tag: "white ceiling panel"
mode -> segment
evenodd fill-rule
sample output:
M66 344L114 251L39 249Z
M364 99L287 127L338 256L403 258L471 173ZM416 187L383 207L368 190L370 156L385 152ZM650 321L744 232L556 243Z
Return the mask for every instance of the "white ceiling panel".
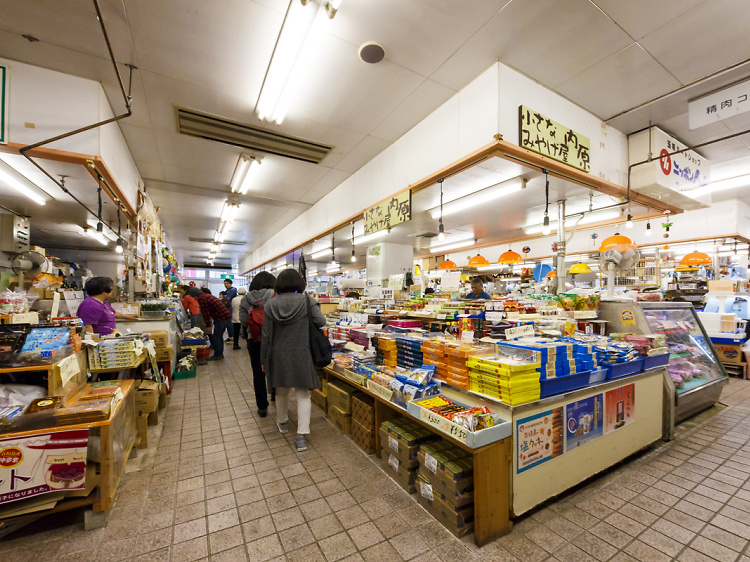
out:
M227 196L231 193L228 184L228 180L220 174L210 171L203 171L195 170L179 166L170 166L162 165L165 181L172 183L195 186L225 192ZM144 180L148 185L148 179L157 179L155 178L149 178Z
M301 202L311 204L315 203L328 193L347 179L351 174L342 170L334 169L329 169L324 176L303 195L299 200Z
M378 2L350 0L340 9L330 33L358 47L367 41L376 41L385 47L387 59L425 77L433 72L484 24L511 0L485 0L479 3L468 0L437 0L404 2L400 0L382 0Z
M120 128L124 136L131 154L136 162L147 162L160 163L160 157L153 129L149 128L136 126L132 122L128 121L120 124Z
M388 147L392 143L373 136L367 136L336 165L337 169L352 173L354 173Z
M576 76L558 87L558 91L569 99L588 109L601 118L605 119L615 114L623 107L634 107L651 99L679 87L680 83L640 46L634 43Z
M293 201L297 201L316 183L328 172L328 168L319 165L288 159L273 155L266 155L248 191L248 195L260 195ZM233 167L229 173L233 173Z
M254 2L242 0L215 0L211 2L186 2L175 0L164 0L157 2L149 0L127 0L126 5L139 66L143 69L191 82L209 84L212 89L253 101L257 98L275 42L283 21L283 14Z
M242 149L233 146L173 132L155 131L155 136L161 163L165 166L181 167L187 170L192 170L217 173L217 181L222 181L227 187Z
M431 78L450 87L458 88L466 83L495 60L500 60L548 86L554 88L630 44L633 40L609 18L588 0L568 0L564 2L553 0L537 0L533 2L521 2L516 0L507 5L461 47ZM470 68L471 77L465 76L460 67ZM455 75L459 77L460 86L450 77ZM543 30L555 30L548 33Z
M456 91L433 80L427 79L372 130L371 134L376 137L394 142L454 95Z
M329 35L323 42L316 57L310 67L285 120L293 120L298 116L368 134L424 81L424 77L387 60L375 65L368 64L359 59L357 46Z
M137 166L142 178L147 178L161 181L165 181L164 170L161 164L157 162L143 161L137 161Z
M668 23L641 39L640 44L659 61L679 80L685 84L701 78L723 68L747 59L750 52L750 10L745 2L734 0L709 0Z
M658 125L674 137L690 146L694 146L698 144L730 135L734 132L723 122L719 122L691 131L689 130L688 115L686 113L662 122ZM699 148L695 150L714 164L720 163L750 155L750 148L739 138L735 138Z
M677 2L670 0L628 0L624 2L620 0L591 0L599 7L630 35L636 40L640 39L686 12L708 0L681 0Z

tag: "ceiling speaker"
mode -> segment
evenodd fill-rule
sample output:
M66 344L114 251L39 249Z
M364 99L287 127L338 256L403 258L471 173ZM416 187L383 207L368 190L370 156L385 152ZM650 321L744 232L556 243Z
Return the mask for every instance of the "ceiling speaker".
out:
M365 63L374 64L381 62L385 57L385 50L383 46L376 42L367 42L362 45L359 50L359 56Z

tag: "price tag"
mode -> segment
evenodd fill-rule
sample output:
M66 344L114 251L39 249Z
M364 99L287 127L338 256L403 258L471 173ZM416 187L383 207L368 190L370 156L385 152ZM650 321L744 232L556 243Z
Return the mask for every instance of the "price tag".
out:
M399 450L398 441L394 437L390 436L388 437L389 443L389 447L394 450L397 451Z
M426 423L434 427L456 439L465 443L468 431L447 419L423 408L420 412L420 419Z
M436 474L437 468L437 462L435 458L433 457L428 453L426 453L425 456L425 466L431 471L435 474Z
M486 312L485 315L485 319L488 321L495 322L500 321L504 318L504 313L502 312Z
M364 351L364 346L356 344L356 343L350 341L345 345L345 349L355 352L360 353Z
M420 482L420 487L421 495L430 501L434 500L433 490L431 485L428 483Z
M76 355L71 355L63 360L59 363L61 382L63 387L78 373L80 372L80 367Z
M574 314L574 319L596 319L597 317L597 311L593 310L591 311L575 311Z
M382 398L387 401L391 401L393 393L393 391L375 383L368 379L366 382L367 384L367 388Z
M437 319L441 320L445 320L447 316L445 315L447 314L437 314Z
M392 453L389 458L389 464L394 471L398 471L399 466L400 462Z
M348 370L344 370L344 376L351 381L361 386L364 386L366 378L364 375L360 375L352 372Z
M28 312L26 313L20 313L11 315L11 323L16 324L39 324L39 318L37 312Z
M474 338L474 331L463 331L461 337L461 341L468 342L473 342Z
M520 317L521 316L519 312L507 312L506 315L507 319L510 320L518 320Z
M528 325L515 328L510 328L505 330L505 335L508 340L520 337L533 336L535 332L533 325Z

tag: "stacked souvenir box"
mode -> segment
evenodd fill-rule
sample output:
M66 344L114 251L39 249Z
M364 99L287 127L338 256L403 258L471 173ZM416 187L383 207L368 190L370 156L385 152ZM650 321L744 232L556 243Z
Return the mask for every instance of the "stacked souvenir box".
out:
M423 354L423 361L424 365L435 365L435 371L433 378L446 382L448 378L448 372L446 366L445 341L441 339L424 339L421 349Z
M421 368L423 364L422 342L421 338L406 336L396 337L397 351L397 366L409 369Z
M528 338L518 341L504 342L499 345L538 352L540 360L540 373L543 378L553 378L579 372L581 370L576 363L573 345L567 342L540 338Z
M471 344L454 342L447 342L444 344L445 358L445 370L446 372L444 382L452 386L466 390L470 389L469 369L467 363L467 359L480 353L486 353L487 349L475 348Z
M410 494L416 492L417 473L419 465L417 456L421 444L437 440L437 436L415 421L408 418L400 418L395 420L384 422L380 428L380 440L381 448L380 455L387 473Z
M362 346L366 349L370 349L369 348L370 343L368 334L366 328L351 328L348 333L349 337L349 341Z
M479 355L468 358L467 364L470 370L470 385L471 390L500 400L505 403L513 406L535 401L540 399L541 388L540 383L540 364L536 353L534 358L524 354L514 354L513 350L495 355Z
M136 364L140 355L139 349L135 340L126 340L119 339L115 340L106 340L101 342L96 346L88 347L89 368L93 370L98 370L120 368L129 368Z
M342 326L336 325L328 328L328 335L329 339L344 341L349 341L350 339L349 335L350 327L346 326Z
M390 367L397 367L397 362L398 348L396 340L394 337L386 336L377 336L376 356L377 360L383 364Z
M412 320L394 319L392 320L388 320L388 325L400 328L422 328L422 320Z
M469 453L447 441L442 440L421 445L418 454L419 463L417 485L419 503L457 537L465 536L473 531L474 511L473 457Z

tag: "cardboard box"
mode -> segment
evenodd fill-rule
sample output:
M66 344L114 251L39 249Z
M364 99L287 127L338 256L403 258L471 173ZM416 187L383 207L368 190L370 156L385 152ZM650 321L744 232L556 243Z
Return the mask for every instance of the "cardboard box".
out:
M153 331L143 332L149 334L149 338L154 342L156 348L164 348L168 346L168 332L165 330L161 330L157 331Z
M417 475L417 470L410 470L402 463L398 462L398 459L389 454L386 449L381 449L381 454L382 464L385 472L405 490L411 494L417 491L416 485Z
M171 361L173 354L173 346L168 345L164 347L156 347L156 356L155 358L157 362L164 362Z
M421 444L437 440L439 437L422 426L407 418L403 418L382 423L380 430L380 439L381 447L387 450L412 469L416 469L420 465L417 457Z
M454 505L464 505L472 502L474 485L473 478L473 457L464 450L445 440L421 445L418 454L419 468L420 474L450 500Z
M161 384L160 387L160 392L159 397L158 408L161 409L165 408L167 405L167 385L165 384Z
M148 425L148 414L136 416L136 426L137 436L140 437L140 443L138 447L140 449L146 449L148 446L148 435L147 431Z
M325 415L328 411L327 404L327 399L320 389L313 389L311 392L311 400L313 404L322 410Z
M54 299L54 296L57 291L55 289L45 288L44 291L44 298L47 299Z
M474 528L474 511L473 504L456 510L436 497L431 500L422 495L421 485L417 501L447 529L458 538L460 538L473 532Z
M160 392L158 383L154 381L143 380L136 392L136 412L149 413L157 411Z
M353 418L352 419L352 440L368 455L375 453L375 434L374 429L364 427Z
M359 391L354 387L344 382L336 380L337 381L330 381L327 386L327 396L329 411L332 405L336 407L342 412L350 415L352 412L352 397Z
M374 399L369 396L362 394L364 395L355 395L352 399L352 419L358 423L369 431L373 431L375 422Z
M742 344L723 344L715 343L714 346L717 352L718 358L721 362L734 363L742 363L744 357L742 351Z
M344 412L337 407L329 404L328 413L330 420L337 429L343 434L351 434L351 415Z

